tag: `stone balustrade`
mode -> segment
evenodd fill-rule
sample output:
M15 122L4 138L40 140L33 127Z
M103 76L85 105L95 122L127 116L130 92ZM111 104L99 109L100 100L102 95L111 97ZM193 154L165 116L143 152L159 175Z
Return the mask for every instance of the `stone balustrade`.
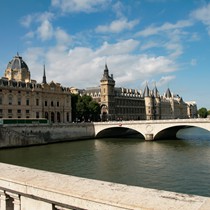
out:
M43 171L0 163L0 210L121 210L125 209L140 210L202 210L210 210L210 198L206 197L191 195L177 193L131 186L82 178Z

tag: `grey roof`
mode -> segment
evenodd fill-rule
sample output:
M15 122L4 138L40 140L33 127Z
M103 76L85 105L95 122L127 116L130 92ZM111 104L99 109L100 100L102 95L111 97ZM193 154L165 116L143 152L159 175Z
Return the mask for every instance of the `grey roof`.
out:
M159 93L156 86L155 87L153 91L154 97L157 97L155 98L159 97Z
M8 68L13 70L14 69L20 70L24 68L27 68L25 69L29 70L27 64L22 60L22 56L21 58L17 52L17 55L8 63L7 68L8 70Z
M106 63L105 66L104 73L101 80L101 81L106 80L110 81L115 82L113 78L114 77L109 76L109 71Z
M166 98L171 98L172 96L170 89L168 88L165 95Z
M149 97L150 95L150 91L148 85L146 84L143 95L145 97Z

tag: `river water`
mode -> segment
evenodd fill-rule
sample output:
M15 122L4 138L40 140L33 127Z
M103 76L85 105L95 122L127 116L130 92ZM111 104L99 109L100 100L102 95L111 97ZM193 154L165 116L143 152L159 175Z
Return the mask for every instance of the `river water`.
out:
M138 138L111 138L76 141L72 142L21 148L5 149L0 149L0 161L7 163L55 172L77 176L94 179L144 187L205 196L210 196L210 133L200 129L195 129L189 128L189 129L179 132L178 137L185 139L180 140L163 140L148 142Z

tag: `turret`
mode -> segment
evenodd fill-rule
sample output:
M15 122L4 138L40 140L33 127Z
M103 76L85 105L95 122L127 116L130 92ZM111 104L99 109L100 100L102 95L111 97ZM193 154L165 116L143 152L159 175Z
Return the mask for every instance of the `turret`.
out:
M151 93L149 89L148 84L146 84L143 95L145 100L145 106L146 116L146 120L152 120L153 118L153 99Z
M154 103L154 119L161 119L161 104L160 95L157 89L156 84L155 87L153 91Z
M106 63L103 75L101 81L100 79L101 97L101 105L103 108L102 113L104 116L105 114L107 119L114 119L115 115L114 98L114 92L115 82L113 78L113 75L109 76L109 71Z

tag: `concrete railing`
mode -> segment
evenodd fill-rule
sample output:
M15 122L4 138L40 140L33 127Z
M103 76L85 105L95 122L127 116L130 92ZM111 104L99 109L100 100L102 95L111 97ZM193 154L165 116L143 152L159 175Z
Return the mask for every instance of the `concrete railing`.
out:
M120 210L124 209L153 210L210 210L210 198L206 197L197 196L144 188L93 180L54 173L48 172L16 166L0 163L0 210L85 210Z

